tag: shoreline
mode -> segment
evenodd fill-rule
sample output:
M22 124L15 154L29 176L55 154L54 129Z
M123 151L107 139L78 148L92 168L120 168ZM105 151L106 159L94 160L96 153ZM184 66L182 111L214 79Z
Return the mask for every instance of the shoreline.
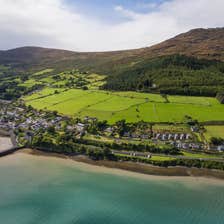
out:
M93 166L99 170L105 169L112 170L116 173L125 172L132 173L132 176L146 176L155 178L172 179L185 179L190 178L199 179L197 178L218 181L224 181L224 171L205 169L194 168L180 167L159 167L147 164L128 162L119 162L103 160L97 161L92 160L85 156L68 156L60 154L43 152L38 150L32 149L24 149L15 153L23 153L36 156L51 157L70 160L70 161L79 163L91 166Z
M13 144L11 139L10 136L6 136L5 134L5 136L1 135L1 132L0 135L0 152L6 151L7 150L13 147Z

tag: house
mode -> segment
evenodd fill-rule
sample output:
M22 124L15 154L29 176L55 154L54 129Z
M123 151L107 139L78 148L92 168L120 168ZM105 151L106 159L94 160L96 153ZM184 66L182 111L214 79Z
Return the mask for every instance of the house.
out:
M181 134L180 136L180 140L184 140L184 134Z
M106 132L111 134L113 132L113 128L111 127L109 127L105 129L105 133Z
M167 140L167 134L163 134L162 137L163 142L164 141Z
M74 129L74 127L70 125L69 125L65 128L69 131L73 131Z
M175 134L174 136L174 140L178 140L179 138L179 134Z
M123 136L129 138L131 136L129 132L124 132Z
M191 126L191 131L194 132L199 132L199 127L197 126Z
M200 149L201 147L202 146L196 143L192 143L191 145L193 149Z
M217 147L217 150L221 152L222 151L224 151L224 145L221 145Z
M139 138L139 135L138 135L134 133L132 133L131 136L133 138Z
M93 122L97 121L97 118L93 117L88 117L87 115L84 119L85 122Z
M145 134L141 135L141 139L149 139L149 136L147 135L143 135Z
M86 127L85 124L79 123L75 126L75 127L77 131L82 132L84 131Z
M189 144L185 143L183 143L182 146L183 149L189 149Z

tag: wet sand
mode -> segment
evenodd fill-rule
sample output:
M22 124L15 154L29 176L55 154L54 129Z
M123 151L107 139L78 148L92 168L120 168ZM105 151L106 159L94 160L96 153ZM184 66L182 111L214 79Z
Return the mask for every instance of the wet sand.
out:
M21 156L24 157L34 156L38 159L48 159L53 160L64 163L68 165L75 166L79 168L84 169L90 172L98 172L118 175L125 176L130 176L140 178L148 179L169 180L178 180L191 183L193 181L211 184L212 183L216 184L219 183L224 184L224 173L223 171L204 169L191 168L179 167L171 167L167 168L129 162L124 162L102 161L94 161L84 156L74 156L70 157L54 153L48 153L37 151L39 150L24 149L11 156L16 158Z
M13 147L13 145L10 137L1 137L0 135L0 152L11 148Z

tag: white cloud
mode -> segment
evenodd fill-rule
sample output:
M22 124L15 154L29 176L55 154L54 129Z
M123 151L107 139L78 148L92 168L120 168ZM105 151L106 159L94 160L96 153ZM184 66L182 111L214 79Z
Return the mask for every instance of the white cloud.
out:
M139 17L137 16L141 16L139 14L133 11L126 9L122 6L120 5L118 5L114 7L114 10L121 13L124 17L126 17L130 19L136 19Z
M156 43L193 28L202 27L213 27L224 26L224 17L223 12L224 4L224 0L171 0L157 6L155 12L150 9L148 13L138 13L130 10L120 5L116 6L114 9L117 14L126 18L126 20L115 24L107 24L106 22L97 20L81 14L75 11L71 11L62 0L0 0L0 49L4 49L27 45L60 48L82 51L92 51L111 50L135 48L149 46Z

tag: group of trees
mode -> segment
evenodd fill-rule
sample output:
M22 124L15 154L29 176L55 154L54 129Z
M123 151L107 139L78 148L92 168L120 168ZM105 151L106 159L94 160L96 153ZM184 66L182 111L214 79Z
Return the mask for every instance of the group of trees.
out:
M26 73L20 74L15 73L14 71L9 69L3 72L0 71L0 99L7 100L14 100L19 98L23 95L38 89L42 87L42 85L38 84L31 86L32 87L27 86L19 85L24 82L28 79L29 75L29 74Z
M66 135L68 134L60 135L58 134L52 130L48 129L46 132L38 134L39 135L34 136L34 138L31 145L28 146L30 146L38 149L43 151L61 153L69 155L75 155L80 154L89 156L92 159L97 160L101 160L105 159L110 160L114 160L116 159L114 155L109 148L105 147L101 147L92 145L85 144L75 140L73 135Z
M224 170L224 164L221 160L220 162L216 161L209 161L203 160L203 161L196 159L177 159L173 160L157 161L150 160L146 158L139 157L121 156L117 155L117 159L120 161L128 161L137 162L155 165L156 166L166 167L173 166L180 166L191 167L204 168L213 169Z
M9 80L11 81L6 81L0 82L0 99L9 100L14 100L19 98L23 95L38 89L42 87L42 85L37 84L31 87L22 86L21 87L17 81L13 81Z
M165 56L147 60L136 64L136 65L123 68L118 70L115 74L108 76L106 84L101 88L106 89L119 90L126 91L126 90L150 92L155 91L165 94L193 95L204 96L215 96L219 92L224 91L224 62L212 61L179 55L173 55L171 56Z
M219 137L212 137L210 140L211 143L216 146L223 144L224 144L224 139Z

